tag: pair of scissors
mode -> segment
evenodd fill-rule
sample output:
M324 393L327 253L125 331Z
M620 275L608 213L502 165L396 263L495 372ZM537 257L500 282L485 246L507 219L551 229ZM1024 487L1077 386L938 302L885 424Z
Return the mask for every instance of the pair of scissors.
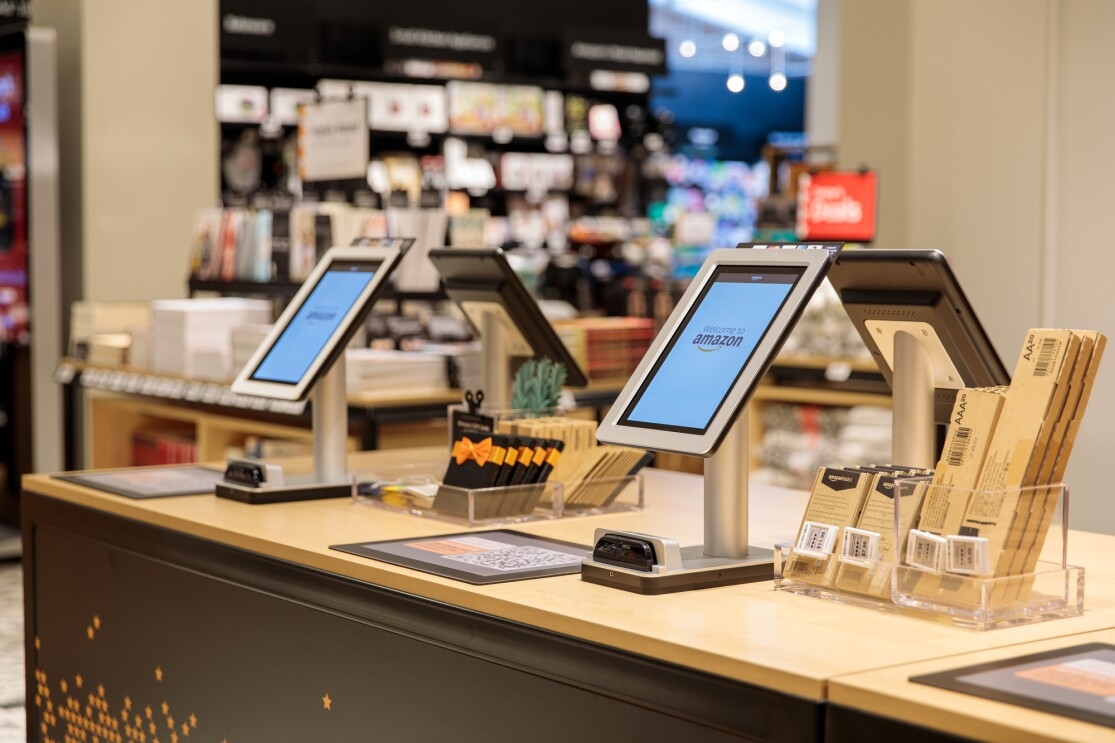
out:
M470 413L475 413L481 406L484 398L484 394L482 390L478 390L475 392L466 389L464 397Z

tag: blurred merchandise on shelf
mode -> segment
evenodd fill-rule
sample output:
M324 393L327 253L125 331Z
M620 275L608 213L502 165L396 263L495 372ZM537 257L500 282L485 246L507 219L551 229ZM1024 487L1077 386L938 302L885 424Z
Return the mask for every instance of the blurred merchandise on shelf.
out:
M126 366L130 364L132 345L132 335L128 333L99 333L91 335L88 345L87 359L89 363L100 366Z
M858 359L870 359L871 355L845 310L835 290L827 280L817 288L783 347L782 354L789 354L853 360Z
M677 253L675 276L679 278L692 278L708 253L714 249L734 246L752 239L756 218L756 202L767 195L769 178L766 163L751 166L742 162L726 162L692 158L679 154L668 158L660 163L661 174L667 185L663 200L649 204L648 213L656 232L670 236Z
M446 357L437 354L403 351L349 348L345 353L347 394L396 392L414 395L445 390L449 388Z
M654 336L654 323L651 319L631 317L601 317L597 318L583 318L553 323L558 334L582 369L594 380L625 379L630 376L647 351Z
M272 324L260 323L234 327L231 332L232 358L231 372L233 378L243 369L272 329Z
M193 463L197 461L197 446L192 427L179 427L177 428L136 431L132 437L132 466L143 466Z
M836 148L831 145L810 145L806 137L800 134L772 134L768 143L762 150L763 161L767 164L768 186L767 192L756 204L755 240L790 241L798 239L797 228L797 197L799 180L802 175L819 173L831 170L836 166Z
M81 300L72 303L70 313L70 335L68 353L71 357L82 360L89 359L94 341L97 336L110 335L131 334L137 330L146 328L150 322L150 302L116 301L97 301Z
M762 437L756 442L757 464L751 471L752 481L800 489L809 487L819 467L835 462L851 464L867 464L888 461L891 454L891 410L875 406L836 407L802 404L768 402L758 407Z

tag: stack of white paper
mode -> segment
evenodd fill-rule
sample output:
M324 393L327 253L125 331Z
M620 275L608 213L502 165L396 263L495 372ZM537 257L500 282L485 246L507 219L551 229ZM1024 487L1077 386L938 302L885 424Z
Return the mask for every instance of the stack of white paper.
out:
M151 352L153 369L160 372L190 377L197 375L200 354L200 371L208 376L223 368L222 378L227 378L231 367L232 344L231 333L234 327L271 322L272 306L269 300L236 298L229 297L176 300L156 300L151 303Z
M231 376L235 377L248 362L271 330L272 324L253 324L239 326L232 329L231 335L232 349L232 363Z
M346 353L346 385L349 396L365 393L391 391L404 391L410 393L428 392L448 389L448 384L445 358L439 355L400 351L369 349L349 349Z

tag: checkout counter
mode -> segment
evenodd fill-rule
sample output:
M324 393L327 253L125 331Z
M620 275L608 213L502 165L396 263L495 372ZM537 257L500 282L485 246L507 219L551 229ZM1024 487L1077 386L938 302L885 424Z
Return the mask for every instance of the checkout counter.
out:
M38 740L63 740L84 730L88 739L253 741L258 740L584 740L787 741L975 738L1074 740L1110 735L1110 729L908 683L912 669L960 667L983 655L1018 656L1049 643L1075 644L1090 633L1115 628L1115 537L1073 531L1070 560L1088 571L1089 596L1083 616L982 632L773 590L770 580L652 597L583 582L577 574L481 586L472 585L332 550L329 545L461 532L456 525L372 508L346 498L255 506L207 495L134 500L37 473L24 478L23 515L29 731ZM590 546L596 527L675 535L685 544L702 539L701 477L647 468L643 511L523 523L516 530ZM771 545L793 539L805 505L806 493L755 485L749 497L752 543ZM443 448L350 453L348 466L356 470L444 456Z

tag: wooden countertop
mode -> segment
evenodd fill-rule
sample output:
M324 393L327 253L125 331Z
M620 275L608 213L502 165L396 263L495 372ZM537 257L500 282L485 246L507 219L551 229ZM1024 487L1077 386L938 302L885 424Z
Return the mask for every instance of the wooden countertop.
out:
M1028 743L1034 741L1062 741L1066 743L1115 740L1115 729L1024 707L910 682L910 676L950 670L1095 642L1115 644L1115 629L1064 636L1048 640L888 667L872 671L834 678L830 684L829 701L844 706L967 738L1008 743Z
M1073 532L1069 561L1087 568L1087 602L1085 616L984 632L777 591L767 582L656 596L644 596L583 582L576 575L476 586L331 550L328 545L460 532L461 526L356 504L348 499L254 506L206 495L134 501L37 474L23 478L26 490L314 568L798 696L818 700L826 699L829 678L860 672L1115 626L1115 568L1108 567L1115 537ZM646 507L643 511L515 525L515 529L589 545L596 527L606 526L674 537L685 546L703 541L703 502L700 476L646 469ZM753 484L750 499L750 543L765 547L794 538L805 505L806 493ZM444 448L352 453L349 466L362 470L378 463L436 461L444 456Z

